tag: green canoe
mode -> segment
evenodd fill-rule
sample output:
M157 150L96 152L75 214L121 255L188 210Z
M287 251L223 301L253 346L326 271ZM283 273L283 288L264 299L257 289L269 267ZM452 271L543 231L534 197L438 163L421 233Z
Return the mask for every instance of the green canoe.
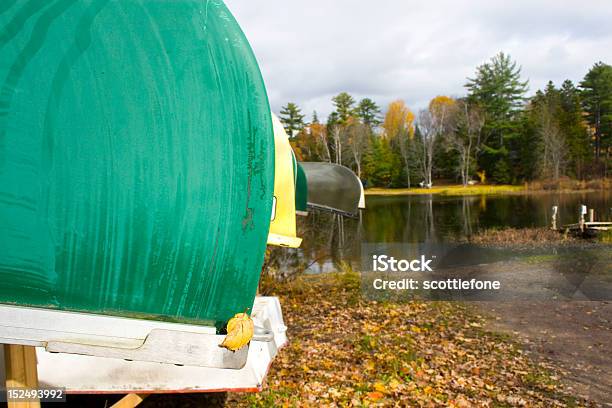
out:
M306 177L304 170L302 166L299 162L297 162L296 185L296 200L295 198L296 212L300 215L307 215L308 211L307 203L308 195L308 187Z
M180 0L168 1L126 0L37 1L15 0L0 3L0 303L45 308L208 324L223 321L253 305L269 229L274 179L274 143L269 104L259 68L243 33L221 1Z

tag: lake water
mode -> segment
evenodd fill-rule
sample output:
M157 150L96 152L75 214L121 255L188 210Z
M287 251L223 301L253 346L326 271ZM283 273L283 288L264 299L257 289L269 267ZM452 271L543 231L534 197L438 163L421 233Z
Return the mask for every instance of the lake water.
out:
M603 192L558 194L554 193L523 194L517 195L491 195L456 197L429 195L407 196L367 196L365 209L358 219L350 219L325 213L311 212L308 217L298 217L298 232L304 239L301 249L286 252L281 261L284 266L295 266L309 273L319 273L334 270L341 261L359 263L361 243L443 243L456 241L486 229L540 227L550 226L553 205L559 207L559 225L577 222L579 206L583 204L594 209L596 221L612 221L612 194L608 191Z

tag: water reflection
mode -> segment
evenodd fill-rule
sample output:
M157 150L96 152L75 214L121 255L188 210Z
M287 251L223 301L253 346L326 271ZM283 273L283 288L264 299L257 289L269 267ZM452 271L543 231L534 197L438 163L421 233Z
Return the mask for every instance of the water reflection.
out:
M559 207L559 224L577 222L579 205L584 203L595 210L598 220L610 220L611 194L608 192L583 194L549 194L451 197L435 196L418 196L392 197L368 196L367 207L363 216L365 242L446 242L470 236L484 229L510 227L514 228L541 227L550 225L553 205Z
M464 239L485 229L498 228L549 227L553 206L559 206L559 225L576 222L580 203L595 209L597 220L612 221L612 195L609 191L593 193L512 195L451 197L426 195L418 196L367 196L366 201L366 210L355 220L327 213L313 212L307 217L298 217L298 233L304 238L302 246L299 250L273 249L272 264L284 274L304 270L308 273L319 273L334 270L344 261L355 265L359 263L361 243L445 243Z

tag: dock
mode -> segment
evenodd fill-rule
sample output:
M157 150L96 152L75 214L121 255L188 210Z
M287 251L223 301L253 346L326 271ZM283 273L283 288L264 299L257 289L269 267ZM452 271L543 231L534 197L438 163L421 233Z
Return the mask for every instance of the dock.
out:
M562 228L563 230L576 231L581 231L585 232L590 231L608 231L612 229L612 222L584 222L584 224L577 223L564 225Z
M553 206L552 223L552 229L567 233L576 233L588 236L594 236L601 232L612 231L612 221L595 221L595 214L593 209L588 209L586 205L581 205L579 210L578 221L577 223L563 225L561 228L557 228L557 222L558 206ZM588 221L585 219L588 213Z

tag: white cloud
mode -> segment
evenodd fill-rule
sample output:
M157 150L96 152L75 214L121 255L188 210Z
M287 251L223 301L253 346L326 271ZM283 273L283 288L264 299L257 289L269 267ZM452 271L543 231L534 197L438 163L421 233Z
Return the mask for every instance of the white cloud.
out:
M404 99L414 110L425 106L430 99L438 94L463 95L466 77L473 75L475 68L501 50L508 53L522 66L524 77L529 79L531 91L542 88L549 79L558 84L567 79L579 81L592 64L600 60L612 63L612 31L608 28L612 17L612 2L605 0L584 0L578 4L553 0L534 1L524 0L507 1L475 0L418 1L382 0L375 2L360 0L259 1L253 0L226 0L227 4L245 32L255 52L264 76L273 110L277 111L289 101L297 102L307 114L316 109L323 118L332 109L330 97L344 90L358 98L370 96L383 106L395 99Z

